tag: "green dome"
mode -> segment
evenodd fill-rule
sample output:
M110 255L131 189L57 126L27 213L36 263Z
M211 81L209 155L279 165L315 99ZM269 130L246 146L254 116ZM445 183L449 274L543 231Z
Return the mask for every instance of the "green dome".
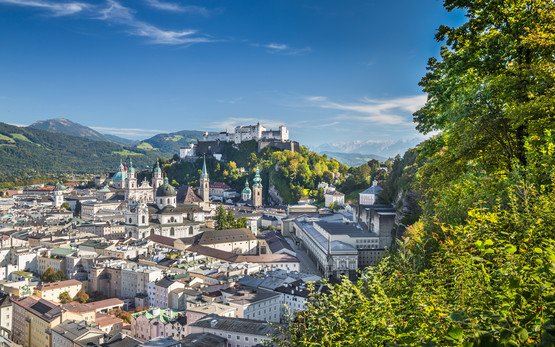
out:
M245 186L243 190L242 189L242 194L251 194L251 189L249 187L248 179L246 179Z
M127 177L127 172L124 171L120 171L115 174L114 175L112 179L115 182L124 182Z
M176 196L176 191L174 187L168 183L168 179L166 176L164 179L164 184L157 189L156 192L156 197L171 197Z

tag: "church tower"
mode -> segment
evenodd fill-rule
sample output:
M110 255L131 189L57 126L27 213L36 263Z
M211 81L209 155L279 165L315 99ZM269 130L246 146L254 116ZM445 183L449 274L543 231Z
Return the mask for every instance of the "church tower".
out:
M202 172L200 178L200 185L199 189L201 197L203 201L204 206L207 207L209 206L209 178L208 173L206 167L206 162L204 157L203 167Z
M163 182L163 179L161 170L159 165L159 161L157 159L156 165L154 169L152 180L153 193L155 194L158 187L162 186Z
M64 202L63 192L63 188L60 182L57 182L55 186L54 193L54 207L59 208Z
M248 179L248 177L245 182L245 186L241 193L242 199L245 202L251 199L252 192L249 186Z
M254 182L252 191L253 195L252 198L254 207L261 207L262 205L262 180L260 176L260 171L258 167L256 169L256 173L255 177L253 181Z
M136 197L137 183L136 173L132 163L132 160L130 160L130 165L127 172L127 175L125 187L125 198L126 200L131 199L135 199Z

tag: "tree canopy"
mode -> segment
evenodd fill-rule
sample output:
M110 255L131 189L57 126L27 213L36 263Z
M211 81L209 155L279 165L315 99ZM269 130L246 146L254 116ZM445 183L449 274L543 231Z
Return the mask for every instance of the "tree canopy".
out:
M357 283L344 282L332 286L329 295L313 292L313 299L284 331L286 339L278 344L290 346L322 345L327 346L555 346L555 172L555 97L555 5L554 1L444 0L447 10L464 9L469 20L459 28L439 27L437 38L445 42L440 59L430 58L427 75L420 82L428 96L427 104L414 114L418 129L425 133L436 131L440 132L403 158L396 158L384 189L386 198L390 199L401 184L421 191L423 213L419 220L407 228L405 235L378 266L365 269Z

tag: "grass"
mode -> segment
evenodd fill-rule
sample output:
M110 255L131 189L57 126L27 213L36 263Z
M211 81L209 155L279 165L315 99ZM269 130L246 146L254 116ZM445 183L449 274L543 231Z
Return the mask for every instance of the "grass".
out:
M24 136L24 135L16 133L12 133L11 135L13 139L15 139L29 142L33 143L33 142Z
M154 148L151 144L144 142L139 143L136 147L140 149L151 150L157 150L157 148Z
M0 140L3 140L8 142L9 143L15 143L15 141L11 138L5 135L1 134L0 135Z
M127 150L122 150L124 151L113 151L112 153L113 155L128 156L141 156L144 154L132 152Z
M167 140L176 142L184 138L183 137L182 135L174 135L170 137L168 137L164 140Z

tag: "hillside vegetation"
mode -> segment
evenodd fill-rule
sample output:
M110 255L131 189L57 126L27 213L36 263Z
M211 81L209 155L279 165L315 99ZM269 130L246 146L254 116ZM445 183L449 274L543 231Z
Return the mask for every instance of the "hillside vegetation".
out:
M131 147L125 147L111 142L97 141L90 140L82 137L74 136L26 127L17 127L0 122L0 178L4 181L9 181L14 177L26 175L71 173L95 173L115 171L121 160L127 160L131 155L136 167L144 167L153 163L157 157L157 153L141 150Z
M390 176L398 178L396 184L420 190L422 214L419 220L407 228L405 236L378 266L364 270L358 282L345 281L332 287L329 295L315 293L312 301L283 332L286 339L276 343L289 346L555 346L555 141L555 42L555 3L549 0L523 1L468 1L444 0L447 10L461 9L466 11L469 20L459 28L440 27L436 38L446 42L439 59L430 59L427 73L420 84L428 95L427 104L414 114L418 129L424 133L440 132L415 149L419 159L410 165L410 157L405 156L408 165ZM387 186L385 199L393 199L396 188Z
M161 156L166 157L171 157L177 154L178 156L180 147L190 145L191 142L196 143L197 141L202 139L203 131L187 130L177 132L164 134L158 134L148 139L142 141L137 144L137 148L142 149L159 151Z

